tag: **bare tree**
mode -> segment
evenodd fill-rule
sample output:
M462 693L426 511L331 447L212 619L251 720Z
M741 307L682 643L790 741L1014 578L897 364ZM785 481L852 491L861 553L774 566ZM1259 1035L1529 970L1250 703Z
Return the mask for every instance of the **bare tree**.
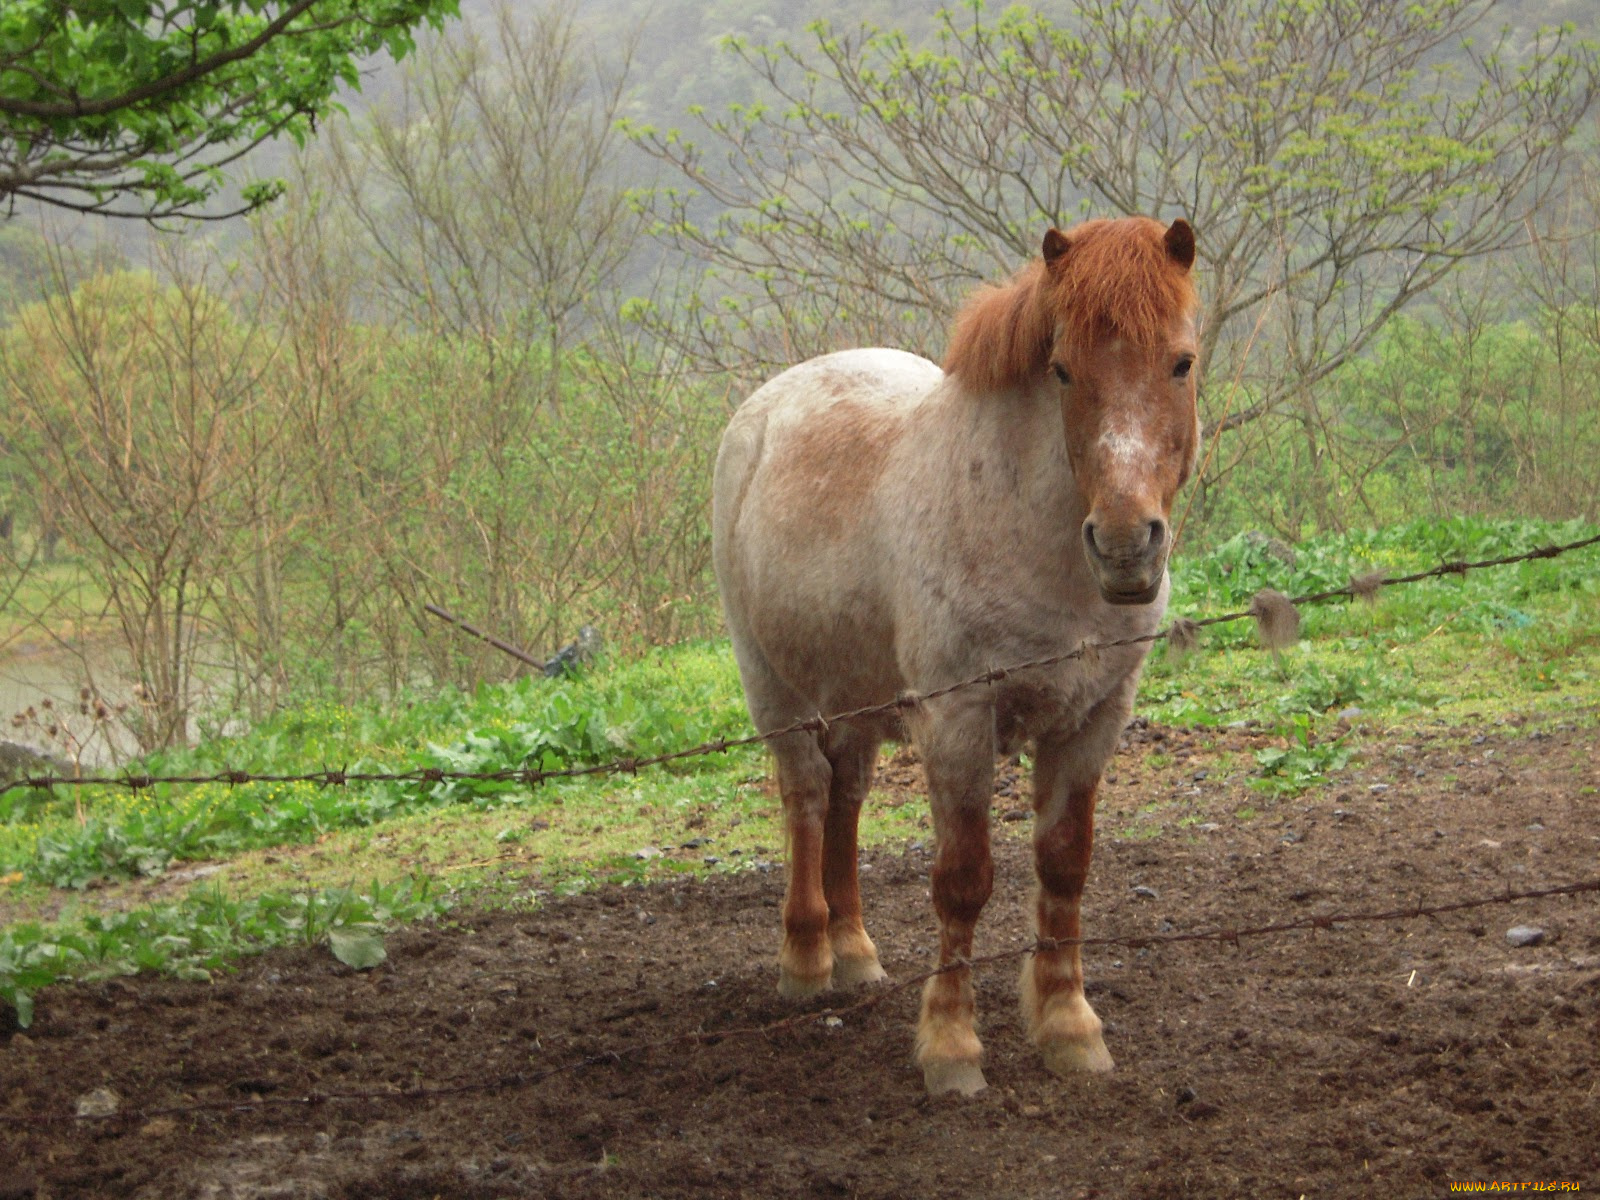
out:
M185 740L194 706L198 657L208 613L237 546L239 490L266 435L252 428L259 419L257 377L263 361L252 325L238 321L201 271L186 271L175 261L166 264L175 283L163 286L144 274L104 275L22 310L0 345L0 378L22 426L41 446L51 469L34 472L34 485L45 495L115 619L131 664L141 715L134 731L146 750Z
M1596 51L1567 28L1524 36L1496 29L1488 0L1161 0L1083 0L1067 21L1017 7L994 13L977 0L946 12L935 41L920 47L896 32L818 30L809 46L734 44L765 89L766 101L701 119L694 136L634 125L635 141L681 171L695 193L659 192L656 207L670 241L709 270L705 302L679 328L680 343L704 363L748 378L839 342L877 339L899 326L898 343L936 352L954 299L976 280L998 276L1035 251L1041 228L1081 213L1185 214L1200 231L1203 345L1211 379L1239 380L1241 397L1225 410L1212 386L1209 420L1230 429L1277 409L1359 352L1388 319L1468 259L1506 248L1555 185L1573 130L1591 109L1600 83Z

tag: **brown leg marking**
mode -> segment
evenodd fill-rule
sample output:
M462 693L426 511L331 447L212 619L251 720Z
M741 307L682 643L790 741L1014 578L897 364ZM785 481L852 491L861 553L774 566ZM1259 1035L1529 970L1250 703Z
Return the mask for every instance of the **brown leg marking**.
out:
M978 710L970 727L950 731L936 746L923 748L938 847L931 878L933 903L940 922L940 967L971 957L974 928L993 888L988 822L993 783L993 711ZM915 1051L929 1093L952 1091L971 1095L986 1085L979 1063L982 1049L975 1030L975 995L969 966L957 966L928 980L924 987Z
M864 929L858 877L858 824L861 807L870 787L880 743L872 737L853 731L834 735L827 754L833 770L824 830L822 877L828 912L828 936L833 956L833 983L841 988L885 980L875 945Z
M779 992L786 997L806 996L825 989L830 985L834 959L827 935L829 915L823 888L824 831L830 770L813 737L796 735L777 751L779 784L782 797L788 853L788 876L783 912L784 938L780 956Z
M1074 939L1080 937L1080 901L1092 854L1094 808L1098 782L1065 784L1061 754L1040 747L1036 770L1035 787L1036 820L1034 842L1039 887L1036 899L1036 927L1040 938ZM1042 1051L1047 1067L1060 1075L1081 1070L1100 1072L1112 1070L1113 1063L1102 1038L1100 1021L1084 997L1080 947L1076 944L1037 952L1025 962L1022 980L1022 1001L1031 1039Z

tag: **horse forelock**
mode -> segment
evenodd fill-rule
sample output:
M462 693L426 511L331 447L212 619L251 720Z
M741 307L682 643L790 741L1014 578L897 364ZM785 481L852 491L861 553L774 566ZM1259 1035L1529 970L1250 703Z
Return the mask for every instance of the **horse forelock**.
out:
M1146 347L1159 344L1175 325L1193 314L1198 302L1188 270L1174 262L1164 242L1165 227L1148 217L1088 221L1068 233L1069 250L1053 265L1036 258L1004 286L979 288L964 304L953 325L943 369L977 392L995 390L1028 382L1045 370L1053 342L1059 337L1070 346L1084 348L1120 337Z
M1164 241L1165 227L1149 218L1089 221L1069 233L1069 249L1054 268L1044 272L1043 297L1053 311L1054 325L1069 346L1086 347L1118 336L1145 348L1159 345L1198 305L1189 270L1174 261Z

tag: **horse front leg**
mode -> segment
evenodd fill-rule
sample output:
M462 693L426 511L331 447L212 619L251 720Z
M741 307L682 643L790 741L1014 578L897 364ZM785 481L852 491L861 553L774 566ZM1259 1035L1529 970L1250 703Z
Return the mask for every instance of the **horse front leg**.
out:
M933 1094L952 1091L969 1096L987 1086L980 1065L982 1048L975 1029L975 993L967 960L971 957L975 926L992 890L993 876L989 834L989 809L993 792L994 746L993 713L987 706L971 706L929 724L930 735L918 739L927 776L937 847L931 878L932 898L940 926L940 972L924 985L914 1059L923 1069L926 1089Z
M1087 777L1074 773L1064 742L1040 740L1036 753L1034 850L1038 884L1035 906L1036 932L1041 939L1076 939L1081 936L1080 904L1092 854L1094 813L1100 770ZM1040 1048L1047 1068L1062 1075L1077 1071L1106 1072L1114 1063L1103 1042L1101 1022L1085 998L1080 947L1076 943L1038 951L1025 961L1022 980L1022 1002L1031 1040Z

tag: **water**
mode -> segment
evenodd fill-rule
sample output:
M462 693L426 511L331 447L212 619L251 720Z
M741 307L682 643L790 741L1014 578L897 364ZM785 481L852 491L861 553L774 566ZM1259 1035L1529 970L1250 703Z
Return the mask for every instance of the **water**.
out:
M80 713L81 689L93 682L101 699L112 706L134 701L125 669L127 658L110 646L76 650L53 646L15 644L0 653L0 738L21 742L70 761L75 757L86 767L100 768L118 765L134 753L137 745L129 732L115 721L98 724ZM17 725L13 718L32 707L38 718ZM42 728L53 720L61 733L51 739ZM46 699L53 705L48 711L42 705Z

